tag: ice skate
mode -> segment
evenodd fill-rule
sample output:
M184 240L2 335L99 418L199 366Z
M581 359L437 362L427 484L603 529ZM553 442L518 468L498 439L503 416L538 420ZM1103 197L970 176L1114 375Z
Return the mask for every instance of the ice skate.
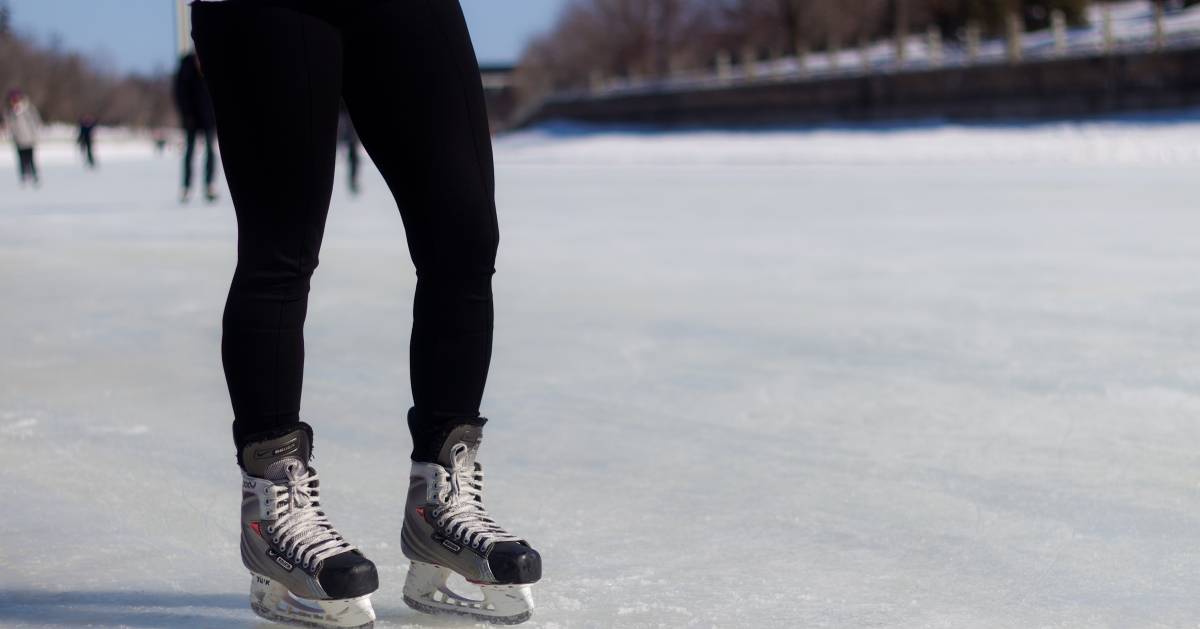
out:
M490 518L482 502L483 478L482 468L475 460L481 438L481 426L459 426L449 433L436 463L413 462L402 534L402 550L412 563L404 586L404 600L412 609L433 614L455 614L497 624L517 624L530 619L533 608L531 585L541 577L541 557L527 542L509 533ZM445 582L452 573L458 573L482 590L482 599L469 597L451 590Z
M215 203L219 198L215 186L210 185L205 188L205 198L206 202L211 203Z
M375 565L337 532L320 507L317 471L308 465L311 451L311 430L305 425L300 429L282 434L268 435L245 446L241 454L243 471L241 555L244 564L251 573L250 605L256 614L271 621L314 627L364 628L373 626L375 615L369 596L379 587Z

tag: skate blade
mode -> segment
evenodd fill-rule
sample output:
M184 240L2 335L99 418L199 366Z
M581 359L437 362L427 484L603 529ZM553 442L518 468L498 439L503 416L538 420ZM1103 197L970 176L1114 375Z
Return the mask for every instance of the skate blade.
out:
M468 598L450 590L446 583L451 573L450 569L432 564L413 561L404 587L404 601L409 607L421 612L436 615L457 615L493 624L514 625L525 622L531 618L533 607L531 585L479 585L484 598L480 600Z
M317 600L302 598L291 593L282 583L252 572L250 602L251 608L258 616L273 622L322 629L370 629L374 626L375 614L368 595L351 599Z

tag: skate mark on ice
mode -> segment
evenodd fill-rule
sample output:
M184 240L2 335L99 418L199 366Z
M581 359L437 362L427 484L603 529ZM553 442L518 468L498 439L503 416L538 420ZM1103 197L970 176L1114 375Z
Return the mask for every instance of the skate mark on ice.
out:
M204 627L249 625L257 620L246 606L245 596L231 594L191 594L183 592L111 591L65 592L46 592L26 590L0 590L0 625L26 623L37 626L64 627L89 626L167 627Z

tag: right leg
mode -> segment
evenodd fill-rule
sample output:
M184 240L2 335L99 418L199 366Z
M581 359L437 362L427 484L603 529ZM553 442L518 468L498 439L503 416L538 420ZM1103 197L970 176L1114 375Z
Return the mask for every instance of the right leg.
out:
M27 149L28 168L30 175L36 185L39 181L39 177L36 164L35 150L34 146Z
M316 267L333 183L337 120L341 86L341 35L333 26L299 11L256 3L200 3L193 4L193 33L213 99L226 176L238 219L238 262L224 314L223 360L235 416L233 430L243 474L241 545L243 563L252 574L251 605L256 613L271 620L332 627L369 627L375 618L368 596L378 588L377 568L329 524L320 508L317 474L310 465L312 430L299 419L303 359L303 329L311 275Z
M28 170L27 149L19 147L17 147L17 157L19 181L23 184L28 176Z
M316 267L334 180L337 120L341 85L341 41L339 31L324 22L291 9L236 2L194 5L196 46L212 93L226 177L238 219L238 261L224 315L223 360L235 417L234 434L239 443L246 435L298 425L304 352L302 328L305 322L310 279Z
M183 175L182 186L185 197L191 187L193 172L193 163L195 143L197 130L190 127L185 130L185 144L183 160Z

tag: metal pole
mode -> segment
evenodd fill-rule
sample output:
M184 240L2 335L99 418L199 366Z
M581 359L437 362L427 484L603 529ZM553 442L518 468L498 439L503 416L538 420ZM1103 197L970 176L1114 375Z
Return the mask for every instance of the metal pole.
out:
M176 0L175 5L177 53L180 57L191 51L193 46L190 34L191 29L190 20L190 13L185 0Z

